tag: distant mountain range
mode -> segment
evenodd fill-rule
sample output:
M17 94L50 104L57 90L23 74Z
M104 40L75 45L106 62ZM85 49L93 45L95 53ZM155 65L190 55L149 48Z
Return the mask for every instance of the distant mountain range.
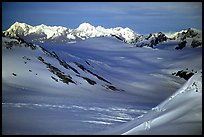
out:
M102 37L106 36L115 37L127 43L133 44L137 47L144 47L142 46L154 47L158 44L166 41L173 40L179 41L184 43L192 47L197 47L202 46L202 31L198 30L194 28L189 28L185 30L181 30L180 32L171 33L173 34L167 36L167 34L160 32L155 33L147 35L141 35L135 32L131 29L126 27L126 28L119 27L113 28L105 28L101 26L99 26L95 27L88 23L84 23L80 24L78 28L74 29L70 29L65 27L59 26L47 26L43 24L36 26L32 26L25 23L15 22L9 29L3 32L3 35L6 36L14 37L18 36L22 38L26 41L31 42L36 44L53 43L65 43L74 42L87 39L88 38L98 37ZM182 47L184 45L181 45L181 49ZM187 42L182 42L185 41Z

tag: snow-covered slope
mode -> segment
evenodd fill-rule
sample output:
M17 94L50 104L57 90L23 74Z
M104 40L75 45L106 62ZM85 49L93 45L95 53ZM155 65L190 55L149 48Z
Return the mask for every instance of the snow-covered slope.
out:
M202 133L202 77L202 73L201 69L198 73L193 76L178 90L159 105L153 108L145 114L138 117L134 120L130 122L116 128L104 132L102 133L108 134L139 135L201 135Z
M178 129L183 130L180 134L199 134L202 120L198 118L202 112L201 100L202 92L201 87L202 82L200 78L202 67L202 47L192 48L187 48L183 50L170 50L159 48L148 48L150 47L136 48L131 44L124 43L112 37L95 37L75 42L77 43L60 44L56 43L50 47L50 43L38 45L26 42L24 39L15 36L15 38L7 37L2 37L2 133L5 134L106 134L151 134L151 132L157 134L171 134L170 131L174 130L174 123L184 122L179 125ZM192 73L195 74L183 88L180 87L189 79L180 78L179 76L187 75ZM82 38L82 32L87 30L80 29L81 33L75 35ZM164 117L165 120L160 124L156 118L160 119ZM94 31L95 29L90 26L86 29ZM184 90L195 90L195 92L184 92ZM191 128L190 132L185 132L187 128ZM150 127L148 122L144 124L144 122L151 120ZM164 46L167 46L168 42L163 42ZM183 117L179 118L182 114L187 114ZM199 106L192 109L195 104ZM192 99L196 101L187 102ZM161 131L158 130L162 124ZM103 28L99 27L102 33ZM172 130L165 130L170 127ZM188 121L190 116L192 121ZM172 123L168 124L173 119ZM196 116L192 118L195 113ZM184 106L188 103L187 107ZM111 129L111 131L106 130Z

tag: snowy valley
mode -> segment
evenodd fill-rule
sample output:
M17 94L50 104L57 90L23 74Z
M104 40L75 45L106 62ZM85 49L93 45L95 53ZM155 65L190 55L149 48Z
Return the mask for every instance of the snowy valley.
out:
M2 33L2 134L109 134L186 134L202 134L202 31L192 28L168 35L162 32L146 35L142 35L135 32L129 28L106 28L99 26L95 27L85 22L75 29L70 29L62 26L54 27L44 25L34 26L23 23L16 22L7 30Z

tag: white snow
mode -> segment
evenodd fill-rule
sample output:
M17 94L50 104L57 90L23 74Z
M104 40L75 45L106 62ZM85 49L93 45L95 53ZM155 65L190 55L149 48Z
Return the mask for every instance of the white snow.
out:
M84 23L77 28L82 32L78 36L84 36L93 37L80 42L67 32L66 28L55 27L55 28L44 25L40 25L38 33L45 33L47 38L56 37L63 33L70 38L73 38L75 42L70 42L66 45L56 43L52 46L48 43L41 46L50 52L44 52L38 45L34 51L25 44L21 44L15 39L11 39L2 37L2 124L2 134L125 134L201 134L202 128L202 61L202 47L194 48L188 48L181 50L170 50L159 45L157 49L147 48L137 48L129 44L120 41L112 37L96 37L99 35L109 35L112 33L121 36L129 40L135 36L134 32L127 28L118 28L106 29L102 27L94 27L88 23ZM38 59L39 55L43 58L45 62L49 63L71 77L76 84L71 83L66 84L59 80L59 77L48 70L47 66ZM87 81L80 77L71 69L67 69L61 65L57 59L47 54L54 51L61 60L63 60L80 73L80 76L88 78L96 82L96 85L90 85ZM171 74L171 73L186 69L190 70L198 71L187 81ZM114 86L122 91L114 91L106 88L107 82L101 80L87 71L84 71L74 63L79 63L87 69L110 82ZM175 41L163 43L163 46L175 46ZM28 28L31 30L32 26L27 26L20 23L22 29ZM17 42L9 49L7 48L8 44L13 41ZM57 78L58 82L51 78L51 76ZM13 28L8 33L17 30ZM16 73L15 77L12 73ZM105 30L108 33L104 34Z
M198 83L202 83L201 76L201 74L196 74L186 82L183 87L182 87L170 97L171 99L166 100L156 107L156 109L152 109L153 111L148 112L150 118L151 117L149 121L144 122L138 126L123 133L124 134L190 134L201 134L202 132L200 125L202 124L202 110L202 97L202 86ZM171 132L172 131L173 131L170 127L168 131L163 132L162 130L168 126L172 126L177 127L177 131ZM187 127L191 127L191 131L185 130L188 128L181 127L178 126L186 123L187 123L191 124ZM194 82L198 85L197 89L192 87L193 82ZM140 125L142 125L145 124L145 128L140 128ZM154 111L156 111L157 112L156 117ZM145 132L147 131L145 130L151 130L149 131Z
M108 36L115 35L123 38L127 43L131 43L136 38L138 34L137 34L132 30L129 28L123 28L121 27L106 29L103 27L99 26L95 27L88 23L84 23L80 24L78 28L74 29L71 29L59 26L47 26L43 24L36 26L34 26L28 25L24 23L16 22L7 30L5 32L6 35L14 36L17 34L23 37L27 38L31 37L38 40L35 42L39 42L39 39L44 38L44 40L42 41L40 41L40 43L44 43L44 42L49 40L50 39L53 41L61 41L58 39L62 39L66 42L68 42L76 39L80 39L84 40L86 38L99 37L104 36Z
M88 38L99 37L110 36L108 37L114 36L127 43L133 44L138 46L151 45L151 41L158 37L159 33L154 33L149 37L149 35L141 35L135 32L131 29L126 27L126 28L119 27L113 28L105 28L101 26L96 26L96 27L86 22L79 25L79 27L75 29L70 29L65 27L59 26L47 26L43 24L36 26L32 26L24 23L16 22L9 29L4 32L6 36L13 36L11 37L18 35L25 39L27 41L32 42L37 44L56 43L61 44L68 43L87 39ZM202 43L202 31L198 30L194 28L188 28L190 29L179 31L181 32L176 32L162 33L164 34L168 37L167 42L169 41L169 38L173 39L178 41L177 45L184 37L184 35L187 39L187 47L191 47L191 44L193 40L197 42ZM165 40L164 42L160 42L160 44L165 43ZM146 39L148 36L149 38L148 40Z

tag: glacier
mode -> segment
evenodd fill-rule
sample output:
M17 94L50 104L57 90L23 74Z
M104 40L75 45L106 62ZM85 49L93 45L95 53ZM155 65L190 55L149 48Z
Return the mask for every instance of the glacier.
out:
M2 134L30 134L34 135L38 134L49 135L70 134L81 135L86 134L90 135L100 134L107 135L111 134L122 135L134 134L139 135L156 135L163 134L167 135L178 134L186 135L193 134L202 134L202 46L192 48L188 42L186 47L180 50L175 49L180 41L180 37L184 35L188 38L202 40L199 33L192 37L187 35L192 31L184 31L186 32L178 35L178 39L171 39L160 43L154 48L144 46L140 48L133 44L129 44L114 37L108 36L99 37L83 34L87 29L94 31L96 29L89 24L83 24L78 28L82 33L75 35L85 40L73 40L76 42L60 43L53 42L41 43L37 38L36 43L31 41L33 37L22 37L29 41L29 43L15 37L14 31L3 32L7 35L2 37ZM179 70L186 74L193 73L193 76L186 80L172 73L178 74ZM46 33L52 34L45 25L40 25ZM24 23L23 29L30 31L31 26L26 27ZM51 35L48 35L44 38L49 39ZM60 27L64 31L68 29ZM101 31L104 27L98 27ZM41 31L34 30L32 33ZM22 29L22 33L27 32ZM145 42L144 38L141 42Z

